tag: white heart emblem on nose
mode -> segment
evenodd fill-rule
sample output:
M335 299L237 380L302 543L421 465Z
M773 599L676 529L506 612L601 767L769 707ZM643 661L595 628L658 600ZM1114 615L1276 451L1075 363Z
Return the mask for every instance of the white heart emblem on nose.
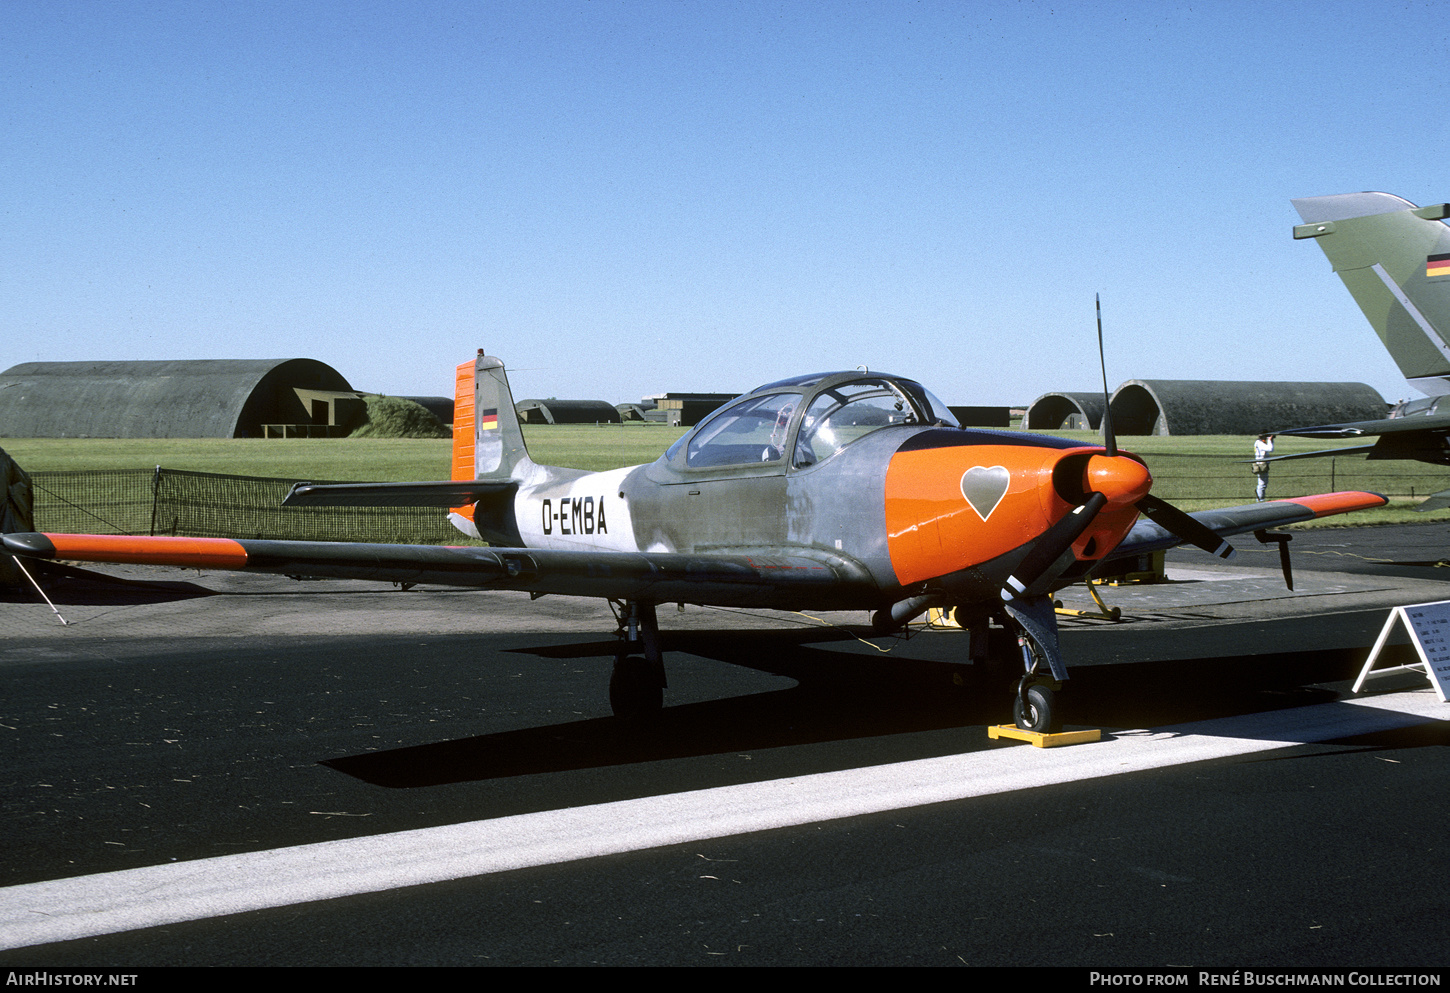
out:
M999 465L991 467L975 466L968 469L961 479L960 488L967 502L983 521L985 522L1005 495L1010 483L1010 472L1004 466Z

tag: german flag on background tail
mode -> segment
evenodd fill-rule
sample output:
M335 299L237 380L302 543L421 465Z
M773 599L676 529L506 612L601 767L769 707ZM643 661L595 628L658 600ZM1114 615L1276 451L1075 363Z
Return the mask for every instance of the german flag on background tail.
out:
M479 430L498 430L498 420L497 407L480 411L478 415L477 422Z
M1427 256L1426 269L1426 277L1433 277L1450 275L1450 253Z

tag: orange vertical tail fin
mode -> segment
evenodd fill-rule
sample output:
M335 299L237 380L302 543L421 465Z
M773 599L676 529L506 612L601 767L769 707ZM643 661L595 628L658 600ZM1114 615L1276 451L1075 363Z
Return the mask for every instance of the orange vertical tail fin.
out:
M456 371L452 455L452 480L470 480L475 478L475 387L476 361L471 360L457 366Z

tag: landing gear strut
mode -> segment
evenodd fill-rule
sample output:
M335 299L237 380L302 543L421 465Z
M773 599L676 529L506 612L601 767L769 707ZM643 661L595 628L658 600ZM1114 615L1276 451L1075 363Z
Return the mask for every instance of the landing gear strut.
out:
M1059 654L1055 666L1051 652L1057 651L1056 626L1051 601L1044 597L995 609L982 605L955 608L954 618L959 626L970 631L970 651L973 667L986 677L986 683L994 693L1011 687L1013 719L1017 729L1043 734L1060 732L1061 722L1054 694L1062 688L1066 673Z
M619 625L616 634L621 640L616 656L609 687L610 703L615 716L625 721L642 721L658 714L662 707L666 684L656 613L654 604L631 601L621 605L614 604Z
M1061 722L1055 705L1054 692L1061 689L1061 684L1052 672L1049 660L1042 648L1024 627L1018 636L1024 674L1018 681L1013 706L1014 724L1018 729L1040 733L1055 733L1061 730Z

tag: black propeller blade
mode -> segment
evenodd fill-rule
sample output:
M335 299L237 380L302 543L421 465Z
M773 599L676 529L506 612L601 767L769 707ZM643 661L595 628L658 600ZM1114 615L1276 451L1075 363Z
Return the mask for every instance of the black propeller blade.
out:
M1033 587L1071 547L1093 521L1108 500L1102 493L1093 492L1085 502L1059 520L1036 540L1027 554L1006 582L1001 592L1003 601L1014 600Z
M1181 510L1150 493L1139 500L1136 505L1137 509L1159 526L1187 542L1221 558L1230 559L1235 555L1235 551L1229 543L1214 532Z
M1104 405L1102 419L1103 438L1107 456L1114 457L1118 454L1111 416L1110 399L1107 382L1103 341L1100 295L1095 295L1098 340L1103 382Z

